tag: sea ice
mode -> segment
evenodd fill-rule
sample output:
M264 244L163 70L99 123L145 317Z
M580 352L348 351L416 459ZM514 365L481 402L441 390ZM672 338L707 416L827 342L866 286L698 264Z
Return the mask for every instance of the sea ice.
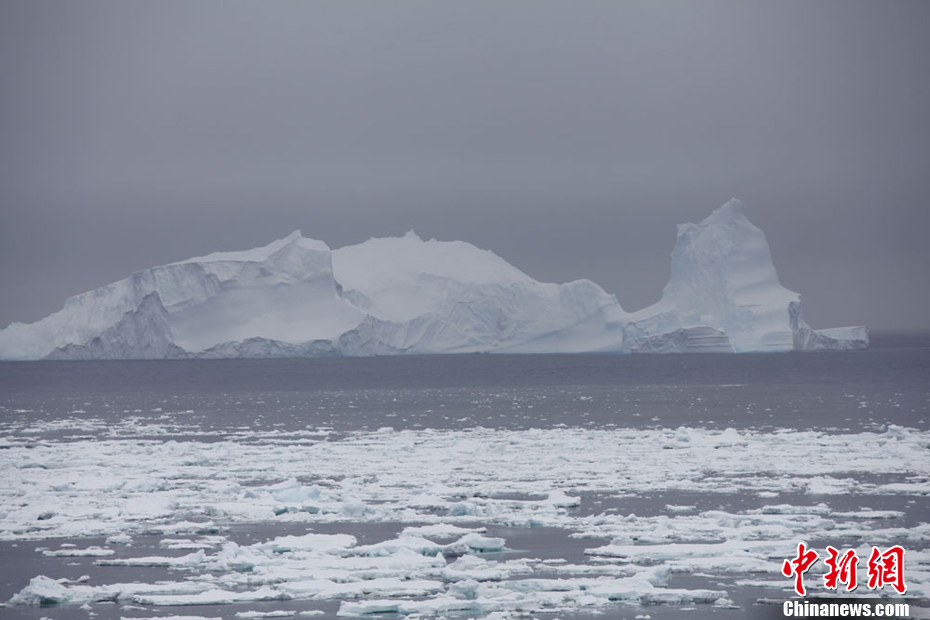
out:
M930 432L893 426L882 431L854 432L669 429L390 430L350 433L338 441L304 443L303 433L279 433L275 443L219 438L211 442L122 438L12 443L0 452L0 539L11 541L102 536L114 543L151 533L166 537L165 547L203 542L194 552L178 556L142 556L113 558L101 547L60 547L53 555L96 555L100 565L169 567L176 582L99 584L35 577L9 601L15 605L74 604L106 600L148 605L188 605L295 599L342 600L341 615L364 615L382 609L404 614L487 613L545 609L568 612L616 604L727 604L726 588L677 588L668 586L669 570L724 578L772 582L799 539L840 540L855 546L909 544L909 593L930 594L930 554L919 551L930 539L930 523L901 524L902 510L838 510L836 493L809 492L838 489L880 509L883 497L915 497L930 493L926 464ZM629 510L594 510L581 499L590 494L619 499L682 492L693 498L730 493L753 499L763 492L814 498L810 505L786 503L728 510L703 508L697 499L638 515ZM490 528L541 525L562 528L587 549L587 560L573 564L495 555L508 545ZM318 523L410 523L395 537L361 546L353 535L311 531ZM227 528L238 523L305 524L310 532L274 537L247 545L231 541ZM315 510L280 511L295 505ZM138 499L145 509L126 509Z

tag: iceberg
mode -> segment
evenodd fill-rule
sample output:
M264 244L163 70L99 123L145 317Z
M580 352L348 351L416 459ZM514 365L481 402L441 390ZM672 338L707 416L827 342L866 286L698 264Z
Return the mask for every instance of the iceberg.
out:
M735 351L727 335L724 331L703 325L676 329L672 331L654 335L644 336L637 338L630 343L630 351L634 353L676 353L699 352L717 352L730 353Z
M629 314L614 297L589 279L560 284L538 282L492 252L461 241L424 240L412 232L397 238L378 238L332 251L324 242L303 237L300 230L256 250L214 253L140 271L124 279L68 299L62 310L31 324L14 323L0 331L0 360L70 359L269 358L454 353L637 353L750 352L859 349L868 347L868 334L864 326L814 330L803 319L800 296L780 285L764 233L747 219L742 203L733 198L698 224L680 224L672 256L671 276L658 303Z
M732 199L697 224L679 225L673 253L671 275L659 302L631 315L625 328L625 337L633 351L664 352L726 350L728 341L734 352L757 352L824 349L833 350L867 348L869 335L864 327L839 328L819 331L811 329L802 318L800 296L780 285L765 234L747 219L743 203L736 199Z
M425 241L411 231L402 238L375 239L333 251L333 266L346 297L367 313L359 325L340 337L337 348L345 355L382 355L406 353L543 352L569 352L590 350L591 346L574 334L578 326L593 320L600 327L593 334L602 340L607 333L601 328L609 318L619 318L624 314L617 300L591 281L581 280L561 285L537 282L493 253L464 242ZM619 329L615 335L618 348L623 335Z
M261 248L240 252L215 253L137 272L127 278L67 300L63 309L31 325L15 323L0 332L0 359L108 359L185 357L202 353L204 357L293 356L305 352L314 355L327 353L326 344L361 322L365 314L340 294L340 288L333 275L330 249L323 242L307 239L299 231Z

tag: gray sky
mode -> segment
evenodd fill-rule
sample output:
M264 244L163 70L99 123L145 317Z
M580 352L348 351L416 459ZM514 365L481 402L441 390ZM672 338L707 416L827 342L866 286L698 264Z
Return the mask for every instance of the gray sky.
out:
M930 1L676 2L103 2L2 2L0 8L0 322L33 321L60 308L64 299L144 268L216 250L253 248L298 229L335 247L414 229L423 237L466 240L494 251L539 280L562 282L586 276L615 294L627 311L655 302L667 279L676 223L701 219L733 195L745 201L750 219L766 231L783 285L803 294L806 316L815 327L862 323L871 327L930 328L930 242Z

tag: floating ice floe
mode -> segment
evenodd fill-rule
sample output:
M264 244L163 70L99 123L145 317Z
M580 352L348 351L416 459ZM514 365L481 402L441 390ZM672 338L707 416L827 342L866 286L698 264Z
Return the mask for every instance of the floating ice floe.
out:
M107 549L96 546L92 546L84 549L70 548L63 548L55 550L50 550L46 549L42 550L43 555L53 557L101 557L113 555L115 551L111 549Z
M338 441L284 443L165 441L149 439L80 440L9 446L0 451L0 539L11 541L101 536L110 544L127 544L138 536L161 535L164 550L190 550L190 554L125 556L134 548L123 546L117 558L109 547L60 547L48 556L95 557L99 565L170 567L174 582L97 584L36 576L9 601L14 605L81 604L107 600L139 605L179 606L285 600L341 601L340 616L384 612L428 615L593 609L616 604L730 605L726 588L681 588L669 584L675 574L698 574L742 584L791 587L779 578L782 559L791 555L799 539L846 541L867 558L867 545L908 544L908 593L930 594L929 523L901 525L902 510L835 509L836 489L861 498L930 495L930 478L926 473L930 432L892 426L882 432L838 433L784 430L769 432L689 428L633 430L540 429L516 431L484 429L358 432ZM490 528L500 527L561 527L586 550L585 560L573 563L505 555L507 541ZM393 538L363 545L353 535L312 531L317 523L406 523ZM225 529L238 523L304 524L310 531L241 545ZM721 495L807 497L807 504L790 501L740 509L707 509L697 498ZM689 505L659 503L653 511L623 510L624 498L688 492ZM581 500L588 494L615 499L615 509L599 510Z

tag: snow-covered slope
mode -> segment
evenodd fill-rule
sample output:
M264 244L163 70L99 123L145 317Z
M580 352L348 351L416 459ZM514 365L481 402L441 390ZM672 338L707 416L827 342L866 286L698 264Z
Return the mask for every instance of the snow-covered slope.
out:
M588 321L623 315L616 298L588 280L581 280L562 285L539 283L493 253L464 242L424 241L411 232L400 238L375 239L333 251L334 272L343 289L343 295L371 315L356 328L340 338L339 350L348 355L533 350L559 352L576 350L577 344L571 333ZM545 346L535 346L539 338L550 338ZM615 339L622 340L622 331L617 330ZM552 340L554 333L564 337Z
M67 300L63 309L31 325L15 323L0 332L0 359L66 359L216 357L298 357L473 352L611 352L770 351L865 348L869 341L864 327L814 331L802 319L799 295L780 286L764 234L748 221L739 202L733 199L699 224L680 225L672 259L672 275L659 303L632 314L625 313L615 297L587 279L560 285L538 282L491 252L464 242L424 241L412 232L400 238L374 239L331 252L324 242L304 238L299 231L260 248L238 252L219 252L137 272L127 278Z

